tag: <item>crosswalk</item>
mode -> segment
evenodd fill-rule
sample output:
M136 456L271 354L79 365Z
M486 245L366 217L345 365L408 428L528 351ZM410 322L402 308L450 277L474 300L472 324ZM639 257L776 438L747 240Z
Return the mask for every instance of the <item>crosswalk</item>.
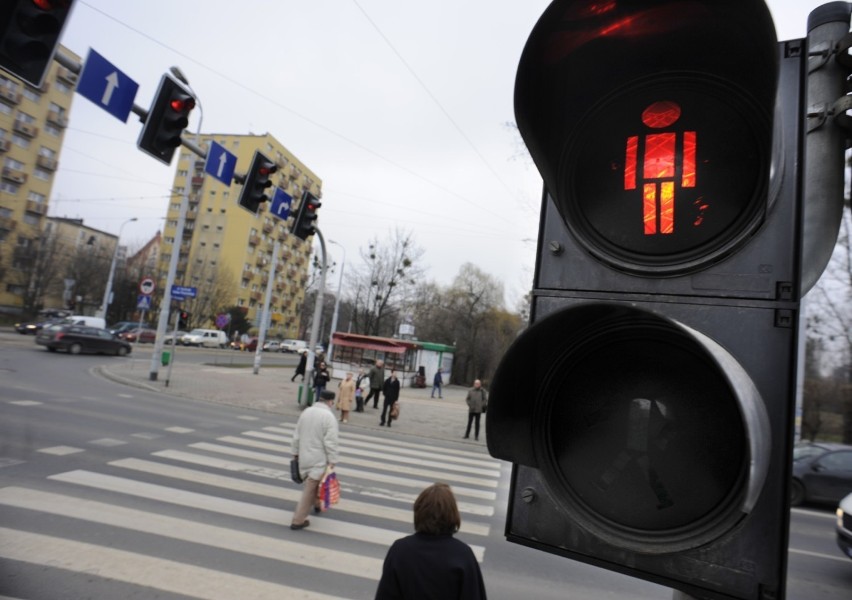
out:
M337 470L342 489L341 502L323 515L311 515L311 528L293 532L288 527L302 488L290 481L288 464L294 423L283 422L202 440L168 444L145 455L127 456L103 462L76 460L71 468L0 488L0 598L31 600L43 586L32 581L34 577L61 584L66 592L55 597L74 598L76 589L86 589L86 597L135 597L227 599L362 598L373 596L387 548L393 541L413 531L412 503L421 490L436 480L451 484L458 501L463 524L458 536L471 546L479 562L486 559L485 543L490 534L501 476L500 464L480 449L441 448L427 443L385 438L351 430L340 431L341 457ZM43 449L57 459L76 455L72 446ZM94 582L109 593L89 595Z

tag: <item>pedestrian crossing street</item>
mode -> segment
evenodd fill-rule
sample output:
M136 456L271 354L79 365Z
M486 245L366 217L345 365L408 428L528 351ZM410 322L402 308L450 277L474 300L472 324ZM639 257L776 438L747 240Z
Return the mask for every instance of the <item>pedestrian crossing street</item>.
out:
M0 598L31 600L26 590L40 589L31 579L44 577L68 585L59 597L75 598L75 590L86 590L86 597L110 597L89 592L100 588L131 597L226 599L368 598L373 596L387 548L393 541L413 531L412 503L421 490L437 480L451 484L458 501L463 523L458 537L470 544L479 562L486 561L485 543L490 533L501 475L500 464L481 449L445 449L422 442L387 439L362 431L340 430L341 454L337 471L341 484L341 502L326 513L310 516L311 527L297 532L288 527L302 488L289 480L290 444L295 423L285 422L201 441L173 444L145 455L105 461L75 461L76 468L0 488ZM44 448L44 454L63 458L80 450L72 447Z

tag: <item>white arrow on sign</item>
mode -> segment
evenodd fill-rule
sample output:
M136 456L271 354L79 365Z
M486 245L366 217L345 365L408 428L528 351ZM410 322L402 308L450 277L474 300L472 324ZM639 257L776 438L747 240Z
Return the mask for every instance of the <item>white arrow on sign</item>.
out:
M227 163L227 156L225 153L221 153L219 159L219 164L217 176L220 180L224 175L224 170Z
M101 102L103 105L108 106L114 91L119 86L118 81L118 75L115 71L108 75L105 79L107 83L104 93L102 97Z

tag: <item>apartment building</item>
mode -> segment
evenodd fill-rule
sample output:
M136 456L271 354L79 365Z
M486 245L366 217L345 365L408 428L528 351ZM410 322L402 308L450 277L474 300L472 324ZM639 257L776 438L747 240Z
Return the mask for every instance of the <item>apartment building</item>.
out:
M260 323L268 281L272 281L269 335L296 338L307 280L312 238L305 242L289 234L290 219L286 222L271 215L266 205L256 216L240 207L237 202L241 187L234 183L229 187L204 173L204 161L189 151L182 150L177 165L173 188L174 192L167 214L160 252L159 285L164 285L170 259L174 249L181 198L188 190L189 204L178 262L175 284L197 288L197 298L183 302L181 308L191 313L191 326L209 326L218 311L234 306L243 308L250 323ZM201 145L206 146L212 139L237 156L236 173L245 173L256 149L279 165L272 182L293 197L292 217L305 190L321 197L321 180L269 133L261 135L206 134L201 136ZM270 272L275 241L281 244L274 274Z
M35 88L6 73L0 73L0 157L2 164L0 175L0 312L19 313L41 299L33 297L33 279L55 174L57 169L69 112L72 104L77 76L54 61L42 87ZM77 61L79 57L62 47L61 52Z

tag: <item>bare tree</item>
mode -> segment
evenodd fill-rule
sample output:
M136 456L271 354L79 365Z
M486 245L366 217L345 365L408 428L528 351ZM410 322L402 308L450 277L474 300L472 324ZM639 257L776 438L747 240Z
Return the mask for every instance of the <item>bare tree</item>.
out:
M359 249L364 264L354 267L348 281L354 297L353 306L353 327L356 331L369 335L392 335L403 307L411 301L417 281L421 278L425 270L420 264L424 251L414 243L413 233L396 229L383 244L376 238L365 248Z

